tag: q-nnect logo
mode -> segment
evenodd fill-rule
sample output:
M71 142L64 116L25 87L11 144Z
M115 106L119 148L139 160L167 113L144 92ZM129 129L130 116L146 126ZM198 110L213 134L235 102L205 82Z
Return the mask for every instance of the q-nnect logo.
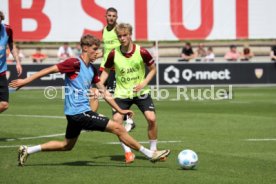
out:
M171 84L174 83L178 83L179 81L180 73L179 69L178 69L175 67L171 65L170 67L169 65L169 67L165 69L164 76L164 80L169 83ZM171 73L173 74L171 78L169 75Z
M230 80L231 78L231 72L227 69L222 70L218 71L196 71L194 72L190 69L185 69L182 71L179 69L171 65L172 66L167 67L164 72L164 80L170 84L177 83L181 82L180 81L180 77L189 82L190 81L193 79L198 80Z

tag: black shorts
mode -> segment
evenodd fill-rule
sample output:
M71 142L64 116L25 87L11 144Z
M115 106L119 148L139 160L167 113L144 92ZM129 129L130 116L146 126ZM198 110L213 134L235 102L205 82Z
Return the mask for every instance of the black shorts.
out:
M9 100L9 95L8 82L6 76L4 75L5 76L0 76L0 102L3 101L8 102Z
M96 113L92 111L89 111L87 112L75 115L66 115L67 121L66 135L64 136L68 139L77 138L82 130L99 131L105 131L107 125L109 120L109 118L100 116Z
M133 104L137 105L137 106L140 110L140 111L144 113L146 111L154 111L155 113L155 107L154 105L151 97L150 94L146 94L139 97L135 97L132 99L128 98L124 99L119 98L115 98L115 100L119 107L124 110L130 109L130 108ZM113 114L117 113L115 112L117 111L113 111Z

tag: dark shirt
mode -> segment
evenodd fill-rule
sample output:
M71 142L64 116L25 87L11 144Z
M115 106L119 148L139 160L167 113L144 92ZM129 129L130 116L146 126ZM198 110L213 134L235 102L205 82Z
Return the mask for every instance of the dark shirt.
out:
M193 48L190 48L188 49L184 47L182 50L182 54L185 54L186 56L190 56L194 54L193 50L191 49Z

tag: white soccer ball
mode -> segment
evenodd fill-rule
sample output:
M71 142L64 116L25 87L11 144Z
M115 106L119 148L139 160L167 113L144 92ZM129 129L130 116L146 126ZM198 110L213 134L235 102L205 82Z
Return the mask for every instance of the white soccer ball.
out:
M198 162L198 158L197 154L192 150L186 149L184 150L182 150L178 155L178 162L181 168L184 169L188 170L189 169L194 169Z

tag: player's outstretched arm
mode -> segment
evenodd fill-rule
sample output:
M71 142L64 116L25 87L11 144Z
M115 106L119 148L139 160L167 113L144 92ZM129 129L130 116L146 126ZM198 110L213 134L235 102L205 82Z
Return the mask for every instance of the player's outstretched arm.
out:
M13 88L20 88L28 84L29 83L30 83L34 80L40 78L44 76L52 73L56 73L59 72L58 67L56 65L52 65L54 66L51 66L47 68L41 70L32 75L31 76L24 79L20 79L14 80L9 83L9 86Z
M98 82L100 83L96 83L96 85L99 90L99 92L100 92L107 103L118 112L121 114L125 115L129 115L131 118L134 114L134 112L130 110L123 110L119 107L115 101L112 96L102 83Z

